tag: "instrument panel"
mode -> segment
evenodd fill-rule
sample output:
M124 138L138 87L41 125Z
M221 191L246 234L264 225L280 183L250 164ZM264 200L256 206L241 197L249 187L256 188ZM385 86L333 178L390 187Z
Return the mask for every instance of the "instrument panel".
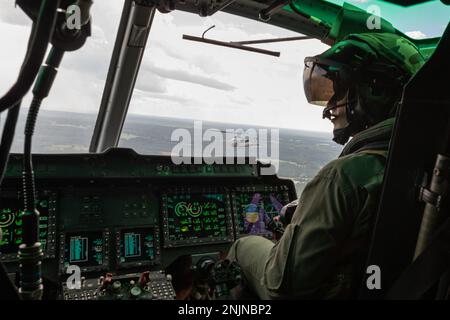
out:
M2 238L0 241L0 261L13 261L17 260L17 251L19 247L23 242L23 227L22 222L23 210L23 201L20 190L12 190L8 191L2 191L0 199L0 227L2 231ZM49 191L41 192L37 195L36 207L40 213L39 222L39 236L45 258L55 258L55 252L56 218L56 194Z
M247 235L259 235L271 238L271 233L265 226L287 203L296 199L295 187L292 181L280 179L275 176L259 176L260 164L196 165L174 166L169 157L142 156L129 149L112 149L103 154L49 155L33 155L36 170L37 208L40 213L39 232L44 253L43 272L60 279L67 277L67 268L72 265L78 266L83 274L94 275L109 272L116 274L164 269L178 257L186 254L198 256L226 252L234 240ZM11 155L0 198L0 226L3 232L3 239L0 245L0 260L5 262L9 272L15 272L18 267L16 255L23 233L21 222L22 208L20 167L21 155Z

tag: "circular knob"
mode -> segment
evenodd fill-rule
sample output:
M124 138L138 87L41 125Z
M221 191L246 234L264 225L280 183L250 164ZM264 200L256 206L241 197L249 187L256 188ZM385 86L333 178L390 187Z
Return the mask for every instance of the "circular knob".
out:
M113 288L115 291L119 291L121 288L121 282L119 281L114 281L113 284Z
M141 288L140 288L136 286L134 287L130 290L131 296L135 298L139 296L142 292Z

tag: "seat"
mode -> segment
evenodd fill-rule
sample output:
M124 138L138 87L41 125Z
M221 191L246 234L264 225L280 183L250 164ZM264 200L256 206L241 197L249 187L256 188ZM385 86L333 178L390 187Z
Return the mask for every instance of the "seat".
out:
M419 191L425 176L432 176L435 162L438 154L450 155L449 141L450 137L450 124L449 120L450 108L450 91L448 86L450 74L450 23L433 54L427 62L407 84L404 89L401 106L397 112L396 121L390 145L380 202L376 218L366 267L376 265L380 267L381 275L381 289L369 289L366 282L370 274L366 274L360 288L359 299L380 299L387 298L388 292L412 263L420 226L424 209L424 202L419 200ZM389 297L404 299L424 297L422 292L410 292L420 288L408 287L409 292L396 290L397 294ZM445 268L445 260L449 257L442 256L438 258L435 255L434 259L441 259L441 268ZM402 296L397 295L403 292Z

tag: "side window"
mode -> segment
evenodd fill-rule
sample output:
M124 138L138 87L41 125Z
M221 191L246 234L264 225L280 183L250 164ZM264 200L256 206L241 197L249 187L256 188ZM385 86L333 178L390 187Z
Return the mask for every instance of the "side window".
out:
M45 99L42 105L36 127L35 136L33 143L33 153L64 153L87 152L90 142L99 108L122 9L123 3L117 0L117 5L111 5L106 1L95 1L91 13L93 18L92 35L80 50L66 53L49 97ZM20 8L14 6L14 1L0 1L0 38L3 44L0 53L0 68L2 72L0 83L0 95L4 94L16 80L23 59L25 55L28 38L31 30L31 21ZM29 92L23 101L12 152L23 152L23 135L26 116L32 96ZM6 118L6 112L1 117Z

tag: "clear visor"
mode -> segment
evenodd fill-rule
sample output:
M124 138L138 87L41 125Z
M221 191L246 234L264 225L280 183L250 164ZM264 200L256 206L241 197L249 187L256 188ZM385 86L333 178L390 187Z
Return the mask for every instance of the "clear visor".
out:
M328 70L324 67L312 61L305 61L305 65L303 75L303 85L306 98L309 103L316 105L325 107L333 96L335 96L335 88L333 78L333 74Z

